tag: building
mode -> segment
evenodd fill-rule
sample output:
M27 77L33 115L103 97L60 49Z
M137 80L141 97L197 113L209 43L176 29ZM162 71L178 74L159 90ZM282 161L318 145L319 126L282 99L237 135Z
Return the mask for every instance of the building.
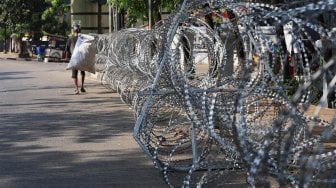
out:
M104 0L71 0L69 5L70 7L70 19L71 25L78 24L81 26L82 33L96 33L100 34L104 33L108 33L110 28L110 24L109 7Z

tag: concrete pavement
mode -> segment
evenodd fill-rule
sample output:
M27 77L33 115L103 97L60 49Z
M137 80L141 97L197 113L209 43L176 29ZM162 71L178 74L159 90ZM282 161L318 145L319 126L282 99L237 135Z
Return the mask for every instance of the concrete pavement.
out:
M99 83L92 79L86 79L86 86L87 92L79 95L73 95L72 81L70 77L70 71L65 71L66 63L45 63L34 61L26 61L8 60L5 56L0 56L0 188L53 187L109 187L168 187L163 180L162 175L140 149L133 139L132 134L135 120L131 109L122 103L118 95L106 89Z

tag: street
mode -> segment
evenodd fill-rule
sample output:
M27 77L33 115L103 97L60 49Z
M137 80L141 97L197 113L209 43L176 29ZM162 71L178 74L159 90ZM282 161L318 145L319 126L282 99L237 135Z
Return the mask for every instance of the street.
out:
M67 64L63 63L45 63L33 61L24 61L0 59L0 188L53 187L137 187L167 187L159 170L155 169L151 161L140 149L132 137L132 133L135 121L133 113L129 106L122 103L118 95L105 88L97 81L93 79L87 73L86 86L87 92L74 96L71 75L71 71L64 70Z

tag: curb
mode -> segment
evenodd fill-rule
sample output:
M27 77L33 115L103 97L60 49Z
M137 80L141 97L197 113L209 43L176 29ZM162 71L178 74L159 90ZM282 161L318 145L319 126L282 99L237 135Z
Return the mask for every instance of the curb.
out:
M44 63L54 63L52 62L61 63L69 63L66 61L38 61L37 59L31 58L23 58L7 57L1 57L0 55L0 59L6 60L21 61L34 61Z
M0 59L11 60L26 61L31 61L35 59L29 58L23 58L9 57L0 57Z

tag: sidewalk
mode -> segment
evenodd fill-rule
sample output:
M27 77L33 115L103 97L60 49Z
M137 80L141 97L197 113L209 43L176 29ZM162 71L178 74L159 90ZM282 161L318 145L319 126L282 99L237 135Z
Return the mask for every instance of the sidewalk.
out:
M4 53L4 51L0 52L0 59L7 60L11 60L26 61L37 61L37 57L35 56L27 58L20 58L18 53L14 53L10 52Z
M0 59L6 60L10 60L27 61L34 61L38 62L37 60L37 56L35 55L31 56L33 57L25 58L20 58L18 53L13 53L9 52L5 53L4 52L0 52ZM45 58L40 62L48 62ZM49 58L49 62L54 62L58 63L58 61L51 61L49 57L48 60ZM66 63L68 62L62 61L59 62L62 63Z
M18 57L18 53L13 53L9 52L5 53L3 52L4 51L0 52L0 59L9 59L16 60Z

